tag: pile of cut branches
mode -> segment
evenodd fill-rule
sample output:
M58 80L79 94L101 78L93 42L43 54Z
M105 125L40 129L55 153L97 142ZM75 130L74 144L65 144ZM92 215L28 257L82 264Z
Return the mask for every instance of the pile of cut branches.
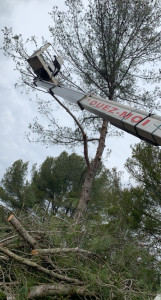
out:
M50 299L61 300L65 299L72 300L80 299L85 300L92 300L96 299L103 300L118 300L130 299L142 300L153 300L159 285L157 261L144 249L140 245L136 239L128 239L124 232L115 233L111 232L108 224L103 224L96 221L87 221L82 224L76 224L72 218L49 215L39 208L35 208L32 212L23 211L13 212L0 207L0 217L1 221L0 234L0 300L13 300L36 299L46 300Z
M87 257L91 259L98 259L98 255L86 250L76 247L69 248L67 247L55 247L51 239L52 231L49 232L44 230L26 230L19 219L12 213L8 218L9 223L15 231L13 234L9 227L5 227L5 234L3 229L3 238L0 242L0 254L1 268L0 272L1 276L0 291L1 289L0 299L2 299L1 294L8 299L24 299L19 296L23 292L24 294L22 297L29 299L39 298L48 299L48 296L57 296L55 299L59 299L58 295L67 295L76 299L86 299L84 298L96 299L97 297L95 293L91 292L87 281L81 279L80 271L76 267L70 268L66 268L60 267L56 262L56 255L60 261L71 254L76 256L76 259L83 260ZM30 287L32 279L37 284ZM46 242L48 239L48 247ZM17 291L19 294L16 295Z

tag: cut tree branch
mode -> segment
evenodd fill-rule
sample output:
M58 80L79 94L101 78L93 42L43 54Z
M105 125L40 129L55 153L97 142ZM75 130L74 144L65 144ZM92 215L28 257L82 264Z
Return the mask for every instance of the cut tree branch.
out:
M17 219L13 214L11 214L8 219L8 220L16 230L19 234L32 248L32 249L39 248L40 248L39 244L38 243L25 229L20 223ZM51 259L50 258L50 257L45 256L44 258L42 255L42 259L52 266L53 268L57 268L53 263Z
M74 248L57 248L51 249L53 248L47 249L35 249L31 251L32 256L33 255L48 254L52 254L69 253L82 253L86 255L91 255L96 256L96 254L91 252L91 251L86 250L78 248L78 247Z
M39 245L38 244L36 240L30 235L28 233L23 227L17 219L13 214L11 214L8 219L8 220L16 230L23 239L33 248L36 248L34 247Z
M93 293L89 292L88 290L88 286L81 286L83 287L71 285L57 284L49 285L51 284L43 284L45 285L33 286L31 289L28 295L28 298L43 297L49 296L52 295L69 295L90 296L94 296Z
M49 275L52 277L57 278L57 279L65 281L74 283L80 285L84 284L83 282L73 278L71 278L67 276L58 274L55 272L51 270L49 270L28 259L22 257L17 255L11 251L6 248L2 247L0 247L0 252L1 252L11 258L22 264L27 265L29 267L35 268L36 270Z

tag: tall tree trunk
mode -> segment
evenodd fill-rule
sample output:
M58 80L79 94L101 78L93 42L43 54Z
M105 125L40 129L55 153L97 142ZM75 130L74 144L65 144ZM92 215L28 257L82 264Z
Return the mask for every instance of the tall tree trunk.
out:
M90 202L90 197L93 181L95 177L97 171L100 165L101 160L102 156L105 146L105 140L107 133L108 120L103 120L102 128L101 129L100 133L100 137L98 145L96 154L94 159L89 166L87 170L87 174L85 178L85 180L82 187L82 191L78 205L75 213L74 218L76 222L79 222L83 220L83 215L87 207L89 200Z

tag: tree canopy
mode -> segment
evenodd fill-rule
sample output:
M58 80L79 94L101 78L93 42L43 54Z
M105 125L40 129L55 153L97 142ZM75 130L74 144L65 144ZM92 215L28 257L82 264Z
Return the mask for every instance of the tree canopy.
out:
M79 156L75 154L68 155L67 152L62 152L57 158L49 157L44 161L38 170L34 170L33 172L31 185L35 192L38 204L39 203L42 205L47 206L54 213L58 213L58 211L63 211L70 215L72 215L77 205L81 190L82 185L86 170L86 166L83 157Z
M1 199L5 202L10 206L17 208L21 208L25 205L24 201L27 193L27 187L28 185L26 177L27 177L28 165L27 161L25 164L21 159L16 161L15 161L12 166L7 169L1 182L0 195Z

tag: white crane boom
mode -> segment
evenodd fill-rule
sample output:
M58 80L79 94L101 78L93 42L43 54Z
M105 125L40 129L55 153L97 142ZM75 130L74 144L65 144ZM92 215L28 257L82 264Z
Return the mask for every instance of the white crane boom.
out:
M110 100L102 98L92 94L91 95L87 95L82 92L74 90L65 86L60 84L60 79L56 77L60 70L63 61L60 56L55 57L54 61L50 61L47 50L50 45L49 43L38 50L31 55L27 60L34 72L37 76L34 81L35 85L40 87L50 92L51 95L56 95L62 97L62 98L79 105L83 109L85 109L105 119L109 120L111 124L135 136L152 144L157 146L161 146L161 117L154 114L151 114ZM51 69L51 62L53 67Z
M154 114L150 114L141 110L138 110L129 106L124 105L92 94L90 95L86 95L82 92L76 91L62 85L57 86L53 83L38 79L36 79L35 82L36 86L40 87L48 91L52 94L54 94L73 103L78 104L83 109L85 109L97 115L102 118L109 120L111 124L135 136L152 144L157 146L161 146L161 117Z

